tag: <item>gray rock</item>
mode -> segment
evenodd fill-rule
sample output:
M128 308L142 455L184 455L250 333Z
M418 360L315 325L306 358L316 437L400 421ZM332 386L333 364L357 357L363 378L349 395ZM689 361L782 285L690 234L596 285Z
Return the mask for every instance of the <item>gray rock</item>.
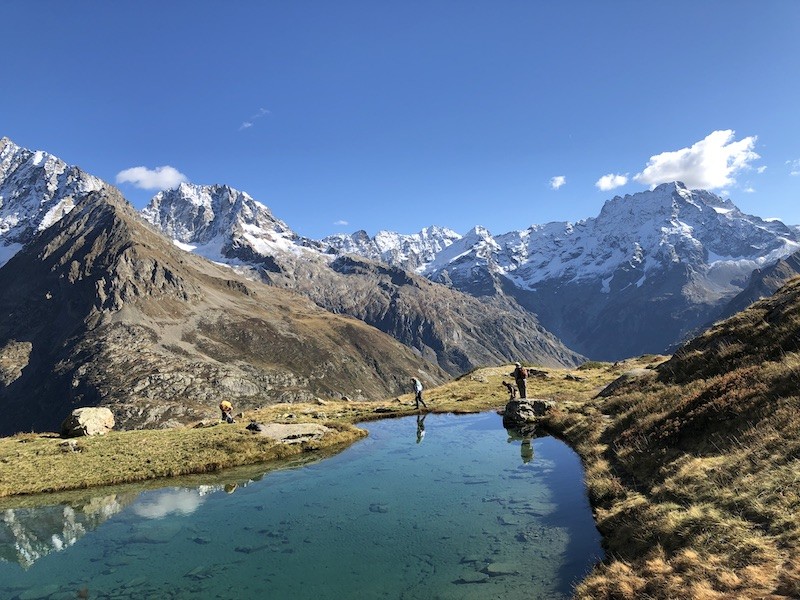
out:
M60 591L60 586L56 584L50 584L48 585L23 592L18 596L19 600L39 600L47 598Z
M493 562L487 565L481 572L491 577L494 577L506 575L514 575L519 572L516 566L512 563Z
M512 400L507 403L503 416L503 422L505 427L517 427L534 422L540 417L547 413L554 405L552 401L540 399L523 399L521 400Z
M318 439L330 431L327 427L318 424L308 423L285 424L275 423L264 424L257 423L248 425L248 429L259 435L271 438L278 442L286 444L295 444ZM256 428L251 428L254 424Z
M107 432L113 429L115 423L114 416L110 409L103 407L86 407L73 410L69 417L65 419L61 426L61 435L65 438L98 435L103 435Z
M24 368L28 365L29 358L33 347L30 342L20 342L12 340L0 349L0 385L7 386L20 377Z

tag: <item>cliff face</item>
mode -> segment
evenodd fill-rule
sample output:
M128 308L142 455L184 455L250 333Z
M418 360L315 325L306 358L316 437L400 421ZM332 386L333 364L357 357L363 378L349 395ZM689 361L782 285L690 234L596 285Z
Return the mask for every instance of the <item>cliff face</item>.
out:
M0 401L8 418L0 424L0 435L28 429L53 429L77 405L105 405L112 409L121 427L158 426L213 416L221 398L232 399L238 409L265 403L347 395L354 399L383 397L404 391L412 374L432 384L444 380L444 373L389 336L354 319L328 313L297 294L247 280L231 270L182 251L144 222L116 191L104 188L79 201L71 212L40 233L0 270L0 340Z

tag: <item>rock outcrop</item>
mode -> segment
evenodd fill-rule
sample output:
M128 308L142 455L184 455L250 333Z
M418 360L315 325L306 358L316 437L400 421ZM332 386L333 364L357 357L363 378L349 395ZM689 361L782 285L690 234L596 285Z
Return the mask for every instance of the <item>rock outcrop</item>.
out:
M73 410L72 412L63 422L60 429L62 437L67 438L86 436L103 435L114 428L115 422L114 416L110 409L103 407L85 407Z
M540 399L521 399L517 400L512 400L508 402L503 413L503 424L506 429L520 429L535 424L538 418L546 414L554 405L553 401Z

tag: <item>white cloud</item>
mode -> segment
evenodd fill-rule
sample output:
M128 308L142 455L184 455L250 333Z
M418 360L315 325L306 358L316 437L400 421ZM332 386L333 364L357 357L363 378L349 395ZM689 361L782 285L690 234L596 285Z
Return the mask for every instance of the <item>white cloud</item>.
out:
M795 176L800 175L800 159L795 159L797 160L792 160L786 161L786 164L790 166L790 175Z
M189 181L187 177L171 166L161 166L151 170L143 166L139 166L120 171L116 176L116 183L130 183L137 187L142 189L161 190L169 189L175 187L181 183Z
M767 170L767 166L761 166L756 169L758 174L762 174Z
M554 190L558 190L561 187L566 184L566 176L555 176L551 178L549 183L551 188Z
M333 223L333 224L339 226L344 226L349 225L349 222L345 220L338 220Z
M751 186L750 186L742 190L746 193L755 193L756 190Z
M651 186L674 181L682 181L689 189L716 189L735 184L735 176L738 172L751 167L750 163L761 157L753 151L757 137L750 136L734 142L735 131L731 130L719 130L711 133L704 139L695 143L691 147L652 156L643 171L634 176L635 181Z
M608 191L625 185L628 181L628 175L612 174L608 174L601 177L595 184L597 188L603 191Z
M139 516L150 519L157 519L162 518L170 514L188 515L194 512L202 503L203 499L196 490L179 489L158 493L146 501L133 507L133 512Z
M247 120L242 123L239 128L240 131L251 127L254 125L255 121L266 115L270 114L270 111L264 108L260 108L258 112L253 115Z

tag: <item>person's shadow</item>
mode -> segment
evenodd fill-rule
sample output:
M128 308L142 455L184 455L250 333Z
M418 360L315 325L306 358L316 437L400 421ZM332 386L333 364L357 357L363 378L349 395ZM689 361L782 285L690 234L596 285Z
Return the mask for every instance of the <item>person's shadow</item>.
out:
M425 436L425 429L424 422L426 417L428 413L423 414L418 414L417 417L416 443L418 444L421 443Z

